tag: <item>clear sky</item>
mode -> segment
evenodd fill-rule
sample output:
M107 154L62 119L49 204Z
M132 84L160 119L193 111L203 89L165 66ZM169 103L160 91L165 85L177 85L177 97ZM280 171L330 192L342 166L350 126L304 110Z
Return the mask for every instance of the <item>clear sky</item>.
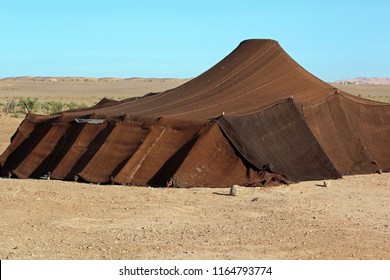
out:
M0 0L0 77L21 76L77 76L100 77L173 77L185 78L197 76L212 66L228 54L243 40L251 38L269 38L277 40L286 51L300 64L315 75L326 81L362 76L373 77L390 77L390 0L317 1L303 0L290 1L274 0L115 0Z

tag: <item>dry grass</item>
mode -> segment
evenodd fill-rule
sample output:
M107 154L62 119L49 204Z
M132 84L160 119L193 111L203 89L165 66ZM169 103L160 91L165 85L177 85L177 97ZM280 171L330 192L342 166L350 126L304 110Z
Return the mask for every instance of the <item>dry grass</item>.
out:
M125 79L107 78L103 79L85 78L35 78L25 77L23 78L9 78L0 80L0 105L4 108L5 105L13 100L18 102L20 98L38 98L39 103L57 102L83 104L87 106L91 106L95 104L104 97L112 99L119 100L136 96L141 96L151 92L160 92L178 86L189 80L183 79L147 79L139 78Z

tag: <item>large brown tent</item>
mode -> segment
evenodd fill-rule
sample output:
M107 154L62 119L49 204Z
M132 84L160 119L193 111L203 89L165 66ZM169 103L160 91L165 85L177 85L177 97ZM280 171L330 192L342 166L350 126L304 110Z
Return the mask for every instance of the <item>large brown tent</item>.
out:
M93 183L112 183L138 185L165 186L170 179L176 186L187 187L197 186L224 187L234 184L249 185L265 185L290 181L338 178L345 174L373 173L380 170L390 171L390 105L362 99L339 90L313 76L298 64L273 40L245 40L234 51L209 70L181 86L158 94L150 94L142 98L119 101L104 99L95 106L87 109L66 111L59 114L45 115L28 114L13 137L11 143L0 159L2 176L11 176L19 178L38 178L48 173L53 179L72 180L76 178Z

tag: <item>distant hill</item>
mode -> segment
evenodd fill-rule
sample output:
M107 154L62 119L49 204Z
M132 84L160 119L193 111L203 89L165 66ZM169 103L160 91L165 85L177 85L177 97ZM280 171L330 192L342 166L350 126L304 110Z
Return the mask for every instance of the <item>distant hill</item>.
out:
M390 78L376 77L371 78L363 77L359 77L355 78L349 79L335 81L334 83L339 84L348 84L367 85L390 85Z
M135 77L127 78L105 77L101 78L87 77L58 77L52 76L54 77L30 76L20 76L16 77L10 77L0 78L0 81L26 81L31 82L29 81L48 82L112 82L129 81L152 82L178 81L188 81L190 78L185 79L179 78L151 78Z

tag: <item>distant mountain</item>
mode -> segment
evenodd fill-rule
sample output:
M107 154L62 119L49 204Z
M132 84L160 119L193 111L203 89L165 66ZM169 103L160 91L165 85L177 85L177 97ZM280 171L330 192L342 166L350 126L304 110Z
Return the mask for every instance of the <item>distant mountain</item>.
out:
M335 81L334 83L343 84L350 84L369 85L390 85L390 78L375 77L371 78L363 77L359 77L355 78L349 79Z
M60 81L65 82L71 81L72 82L107 82L130 81L154 82L161 81L161 82L179 80L187 81L191 78L148 78L136 77L126 78L106 77L100 78L75 76L63 77L51 76L53 77L33 76L19 76L17 77L10 77L0 78L0 81L25 81L52 82L56 82Z

